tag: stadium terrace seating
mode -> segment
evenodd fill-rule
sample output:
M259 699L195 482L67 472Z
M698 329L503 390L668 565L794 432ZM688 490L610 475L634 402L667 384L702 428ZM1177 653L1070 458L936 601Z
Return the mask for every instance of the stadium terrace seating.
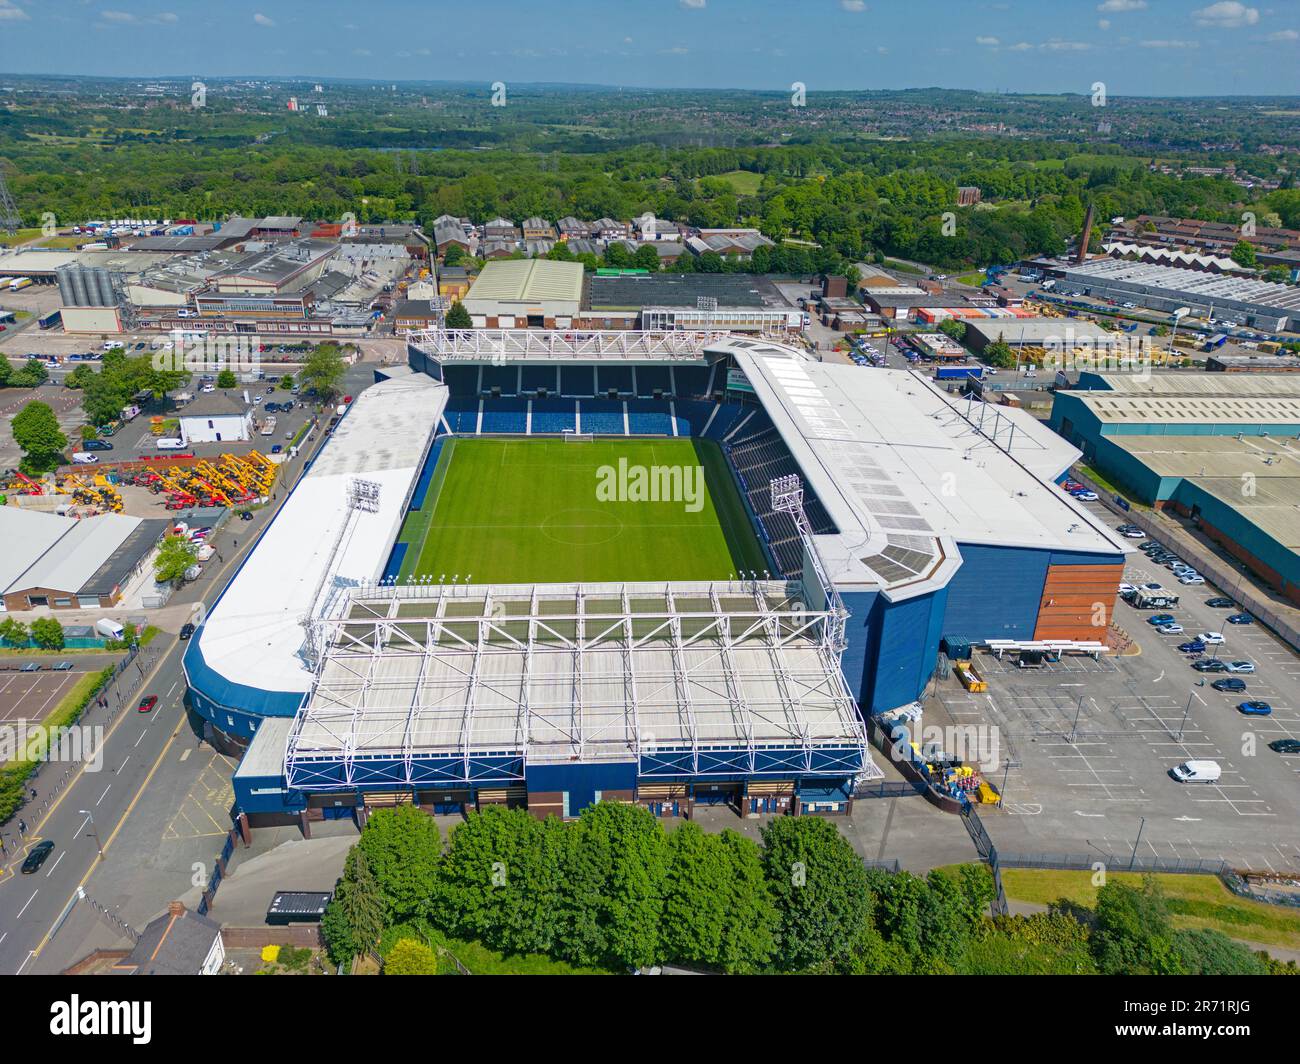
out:
M479 366L447 365L443 367L444 380L448 387L452 397L477 397L479 393Z
M576 401L571 399L551 399L535 399L531 401L531 433L535 435L555 434L576 431L577 426ZM485 422L484 432L488 431Z
M564 396L583 397L590 397L596 395L595 377L594 366L561 366L560 371L560 394Z
M636 384L636 396L653 399L655 391L658 390L665 394L669 394L672 388L668 366L636 366L635 370Z
M528 401L521 399L509 399L504 398L483 403L482 434L526 434L528 425Z
M484 393L491 394L494 389L499 389L501 396L512 396L518 393L519 367L512 366L483 366L481 385Z
M723 444L728 458L736 472L749 505L761 526L762 537L782 576L789 578L799 576L803 567L803 546L793 519L786 513L774 510L770 495L770 481L779 476L801 473L780 435L763 413L753 419L758 424L743 426L732 441ZM824 507L805 485L804 508L814 532L820 534L831 534L836 530Z
M639 401L629 404L628 424L631 435L648 435L669 436L673 435L673 423L669 403L665 401Z
M555 394L557 390L558 380L557 366L522 366L520 389L522 393L531 394L544 390L550 394Z
M580 403L580 423L578 427L581 432L608 435L625 435L624 412L625 404L621 401L588 399Z
M449 401L444 414L444 418L451 432L463 435L476 433L480 401L476 398L459 398L452 396Z
M604 396L611 390L615 390L620 396L630 396L634 393L632 368L628 366L601 365L596 367L597 379L597 385L596 394Z

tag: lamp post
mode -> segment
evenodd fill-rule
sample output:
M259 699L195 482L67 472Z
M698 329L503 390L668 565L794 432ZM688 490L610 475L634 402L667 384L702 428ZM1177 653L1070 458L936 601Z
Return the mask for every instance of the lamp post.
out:
M93 819L93 814L91 811L82 809L77 811L87 816L92 831L86 834L93 835L96 840L99 861L104 860L104 854L101 841L95 828L95 823Z

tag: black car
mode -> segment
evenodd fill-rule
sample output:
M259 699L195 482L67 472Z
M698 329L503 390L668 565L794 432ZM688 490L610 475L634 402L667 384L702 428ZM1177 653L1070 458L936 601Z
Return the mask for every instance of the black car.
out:
M1244 681L1237 677L1229 677L1214 681L1211 685L1215 690L1226 692L1242 692L1246 690L1246 685Z
M1215 659L1193 661L1193 668L1201 672L1226 672L1228 667L1222 660Z
M1216 597L1207 601L1206 605L1212 608L1231 608L1235 606L1234 600L1224 597Z
M186 623L180 630L178 638L181 640L188 640L193 634L195 630L195 626L191 623Z
M1300 740L1288 738L1277 740L1268 744L1270 749L1277 753L1285 755L1293 755L1300 754Z
M46 840L37 844L30 850L21 867L22 874L32 874L38 871L55 847L54 841Z
M250 511L244 511L240 513L240 519L244 521L249 521L253 520L253 513Z
M109 451L113 449L113 445L107 441L96 439L91 439L82 442L82 450L89 451Z

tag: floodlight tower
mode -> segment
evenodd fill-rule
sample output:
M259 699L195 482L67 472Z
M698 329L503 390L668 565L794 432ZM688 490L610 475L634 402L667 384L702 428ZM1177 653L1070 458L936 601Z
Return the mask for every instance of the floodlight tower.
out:
M822 560L813 540L814 533L803 506L803 488L799 475L791 474L771 479L769 487L772 509L790 514L805 545L832 617L826 633L828 643L837 655L841 655L847 647L846 631L848 612L836 588L828 577Z
M7 235L15 235L20 225L21 219L5 178L5 166L0 163L0 227Z

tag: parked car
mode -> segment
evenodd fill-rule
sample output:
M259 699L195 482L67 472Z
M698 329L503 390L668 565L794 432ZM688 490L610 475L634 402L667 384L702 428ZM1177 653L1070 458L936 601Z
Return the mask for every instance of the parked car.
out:
M1138 590L1134 585L1127 583L1121 583L1118 588L1118 591L1121 596L1133 594Z
M1221 644L1225 641L1222 633L1212 632L1199 633L1197 637L1209 645L1217 645Z
M1272 708L1270 704L1263 701L1253 700L1240 703L1237 708L1242 714L1258 716L1270 716L1272 713Z
M195 626L191 623L185 623L182 627L179 633L178 638L181 640L188 640L193 634L195 630Z
M143 713L148 713L155 707L158 701L157 696L149 695L142 699L138 706L138 712Z
M1143 531L1133 527L1132 529L1122 530L1122 534L1127 538L1136 539L1140 539L1145 538L1147 534Z
M1182 634L1184 630L1183 626L1177 623L1170 623L1157 626L1157 631L1165 635L1171 635Z
M35 845L29 852L21 867L21 874L33 874L41 868L55 847L54 841L44 840Z
M1245 613L1232 614L1226 618L1227 623L1235 625L1249 625L1253 623L1253 617Z
M1086 490L1073 493L1074 497L1080 501L1089 502L1097 501L1099 497L1095 492Z
M1232 599L1225 597L1218 597L1207 600L1206 605L1212 608L1231 608L1236 605Z
M72 671L74 667L73 662L64 660L52 666L52 671Z
M1211 686L1216 690L1223 692L1230 692L1238 693L1246 691L1246 682L1237 677L1228 677L1211 682Z
M1221 768L1216 762L1208 760L1189 760L1169 770L1171 776L1176 780L1183 783L1198 782L1213 783L1218 781L1221 776Z
M107 441L96 439L90 439L83 442L81 446L84 451L109 451L113 450L113 445Z
M1205 578L1195 573L1190 573L1180 576L1179 583L1186 586L1199 586L1205 584Z
M271 449L271 454L275 455L282 453L283 448L281 444L274 444Z
M1193 662L1191 667L1200 672L1210 672L1215 673L1228 671L1225 663L1217 659L1205 659Z
M1275 752L1284 755L1295 755L1300 754L1300 740L1288 738L1277 740L1268 744L1269 748Z
M1198 640L1192 640L1183 643L1178 646L1178 650L1185 653L1203 653L1206 649L1206 645L1202 642Z
M1254 663L1245 660L1227 662L1227 671L1236 674L1253 674L1256 670Z
M254 514L250 511L242 511L240 514L240 519L243 521L252 521Z
M1174 616L1166 613L1151 615L1146 622L1153 626L1159 626L1176 622Z

